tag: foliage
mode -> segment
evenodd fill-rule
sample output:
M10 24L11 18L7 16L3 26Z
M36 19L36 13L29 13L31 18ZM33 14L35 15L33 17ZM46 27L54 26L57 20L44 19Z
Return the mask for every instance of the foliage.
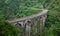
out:
M20 34L19 33L19 29L17 27L10 23L8 23L8 20L7 22L3 16L2 12L0 10L0 36L19 36Z
M45 26L47 27L45 29L46 31L45 32L46 32L45 34L46 34L45 36L59 36L59 34L56 32L56 30L59 30L58 32L60 31L59 29L60 29L60 12L59 11L60 11L60 2L59 2L60 0L47 0L44 2L44 8L49 9L48 15ZM52 25L55 27L52 27ZM53 32L55 32L55 34ZM52 31L55 30L55 31ZM57 35L54 35L57 34ZM47 32L49 32L47 33ZM50 33L52 33L50 34ZM50 28L51 28L51 29ZM50 31L49 31L50 30ZM48 34L49 33L49 34Z
M13 26L12 24L7 22L3 20L0 20L0 36L18 36L19 35L19 31L17 27Z
M52 31L54 31L54 35L56 36L60 36L60 28L55 29Z
M48 15L47 15L48 16L46 20L45 27L43 32L45 34L45 36L54 36L54 33L59 34L60 33L60 30L59 29L55 29L55 28L60 28L60 0L14 0L12 1L12 0L0 0L0 21L1 19L13 19L14 18L26 17L26 16L29 16L38 13L40 9L44 8L44 9L47 9L50 10L48 11ZM52 27L53 24L55 27ZM53 33L53 32L55 32ZM2 23L3 24L3 23ZM58 35L57 35L58 36Z
M37 7L38 8L43 8L41 4L40 3L38 4L37 5L38 1L37 0L33 1L35 0L12 0L14 1L10 0L0 0L0 7L2 14L3 14L5 19L9 19L18 18L31 15L32 14L34 14L38 12L38 9L36 10ZM32 7L36 7L35 9ZM2 3L2 4L1 5L1 3ZM40 6L42 7L39 7ZM32 10L31 11L31 9L32 9ZM25 12L25 13L24 14L24 12Z

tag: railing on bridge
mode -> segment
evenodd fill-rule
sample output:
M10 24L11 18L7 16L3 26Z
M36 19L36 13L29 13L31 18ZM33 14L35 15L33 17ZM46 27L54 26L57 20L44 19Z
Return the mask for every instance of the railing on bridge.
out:
M45 24L45 21L47 17L47 14L48 10L42 10L42 12L41 12L38 14L37 14L23 18L14 19L10 21L7 21L11 23L12 23L20 28L21 32L22 35L20 36L31 36L29 35L34 36L34 35L37 36L40 35ZM39 35L39 33L40 33L40 34ZM37 34L38 35L36 35L36 34Z

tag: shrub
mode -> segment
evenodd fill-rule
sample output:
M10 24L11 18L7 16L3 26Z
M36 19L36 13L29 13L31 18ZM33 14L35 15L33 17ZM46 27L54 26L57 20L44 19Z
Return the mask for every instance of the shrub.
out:
M12 24L2 20L0 22L0 36L18 36L19 32L18 28L12 25Z
M54 29L53 32L54 30L54 35L56 36L60 36L60 29Z

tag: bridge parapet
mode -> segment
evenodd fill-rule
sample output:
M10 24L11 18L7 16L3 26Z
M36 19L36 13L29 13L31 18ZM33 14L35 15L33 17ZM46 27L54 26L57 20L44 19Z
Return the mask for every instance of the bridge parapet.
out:
M32 34L34 30L32 29L35 29L35 33L42 32L43 26L44 28L46 17L47 19L47 14L48 10L43 10L43 11L37 14L30 16L26 16L28 17L14 19L10 21L8 19L8 22L13 23L15 25L22 26L20 27L25 28L25 29L24 33L25 31L24 35L26 32L26 36L30 36L31 32ZM32 32L32 30L33 30L33 31Z

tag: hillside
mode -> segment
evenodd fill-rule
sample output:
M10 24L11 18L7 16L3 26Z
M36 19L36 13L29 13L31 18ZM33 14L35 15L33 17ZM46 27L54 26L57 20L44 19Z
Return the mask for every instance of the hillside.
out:
M10 19L19 18L28 16L36 14L40 12L42 8L43 9L48 9L49 11L48 10L48 15L46 16L48 16L46 20L45 27L43 31L43 36L55 36L55 32L56 34L56 36L60 36L60 0L0 0L0 20L5 19L3 20Z
M37 0L35 1L31 0L33 1L29 0L31 1L25 0L27 1L22 0L24 1L20 0L12 0L14 1L10 0L6 1L8 0L0 0L1 1L0 4L1 9L0 7L1 11L2 12L4 13L2 13L4 18L6 19L10 19L23 17L27 16L38 13L39 11L40 13L40 9L44 8L43 7L41 3L37 3L39 2ZM2 4L1 5L1 3L2 3Z

